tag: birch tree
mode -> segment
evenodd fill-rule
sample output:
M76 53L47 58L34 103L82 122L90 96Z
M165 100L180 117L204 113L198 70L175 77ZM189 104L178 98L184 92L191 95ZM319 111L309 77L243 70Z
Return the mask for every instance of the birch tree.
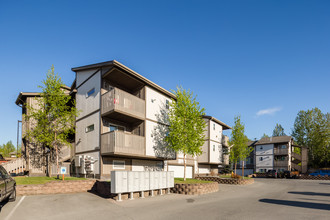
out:
M54 65L48 72L42 86L38 87L42 89L40 96L37 100L37 107L26 106L28 110L29 114L25 115L25 119L30 123L30 130L27 131L26 136L31 143L35 143L36 146L45 146L50 149L50 152L55 151L57 174L59 173L59 153L63 145L71 146L68 140L69 135L74 133L74 128L75 118L78 114L75 105L75 100L70 98L71 96L65 93L64 85L60 77L54 71ZM51 172L49 172L49 176L51 176Z
M205 109L200 107L199 102L196 101L196 97L194 97L192 92L184 90L183 88L179 87L175 93L177 100L172 100L172 103L170 104L169 117L169 132L165 139L169 145L169 147L177 153L182 153L184 157L184 181L186 181L186 155L196 156L201 155L202 151L201 147L204 143L205 140L204 133L206 126L204 119L202 117L205 113L204 114Z

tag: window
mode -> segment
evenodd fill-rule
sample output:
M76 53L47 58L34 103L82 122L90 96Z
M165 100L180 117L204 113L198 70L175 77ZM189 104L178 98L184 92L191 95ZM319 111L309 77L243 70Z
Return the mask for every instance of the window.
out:
M125 127L111 124L109 126L109 130L110 132L119 130L120 131L125 131Z
M125 161L121 160L113 160L113 169L125 169Z
M87 98L93 94L95 92L95 88L94 88L90 90L86 93L86 98Z
M215 153L215 145L213 145L213 150Z
M263 161L263 157L261 157L260 156L259 161Z
M166 100L166 109L169 109L169 100Z
M86 133L90 132L94 130L94 124L87 126L85 130Z
M215 130L215 122L213 125L213 130Z
M286 149L286 145L281 145L280 149L281 148L282 149Z
M263 150L263 148L264 147L260 146L260 150Z

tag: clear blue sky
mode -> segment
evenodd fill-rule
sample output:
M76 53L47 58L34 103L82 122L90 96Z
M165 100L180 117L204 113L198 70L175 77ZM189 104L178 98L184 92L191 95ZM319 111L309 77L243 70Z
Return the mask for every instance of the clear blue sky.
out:
M54 64L64 83L70 86L74 79L73 67L115 59L170 91L180 85L194 92L207 113L232 126L234 117L240 114L246 127L246 133L250 139L259 138L265 133L271 134L276 123L282 124L286 133L290 133L298 111L318 107L324 112L329 112L330 105L330 1L263 1L103 1L8 1L0 0L0 69L1 79L0 144L12 140L16 145L16 132L17 120L21 118L21 109L14 103L20 91L30 92L39 91L37 87L45 77L47 70Z

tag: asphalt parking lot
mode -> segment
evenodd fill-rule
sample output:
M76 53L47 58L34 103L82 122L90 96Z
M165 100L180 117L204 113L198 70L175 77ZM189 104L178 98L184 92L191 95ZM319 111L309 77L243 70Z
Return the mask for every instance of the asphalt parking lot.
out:
M129 200L121 202L116 202L109 199L105 199L90 193L68 194L18 197L15 202L4 204L1 210L0 219L8 220L25 219L23 220L50 219L91 219L95 220L108 219L314 219L330 219L330 181L297 180L275 179L256 179L254 184L245 186L225 185L219 185L220 192L198 196L189 196L173 194L142 199Z

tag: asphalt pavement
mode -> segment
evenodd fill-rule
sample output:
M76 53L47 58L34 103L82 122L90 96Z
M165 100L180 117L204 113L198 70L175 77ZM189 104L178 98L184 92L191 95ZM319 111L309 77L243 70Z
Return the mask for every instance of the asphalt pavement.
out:
M255 183L251 185L240 186L236 185L219 185L219 192L197 196L191 196L174 194L137 199L118 202L109 199L105 199L90 193L66 194L18 197L16 201L3 204L0 214L0 219L11 220L61 219L79 220L126 219L187 219L191 220L196 219L314 219L330 219L330 181L299 180L275 179L255 179Z

